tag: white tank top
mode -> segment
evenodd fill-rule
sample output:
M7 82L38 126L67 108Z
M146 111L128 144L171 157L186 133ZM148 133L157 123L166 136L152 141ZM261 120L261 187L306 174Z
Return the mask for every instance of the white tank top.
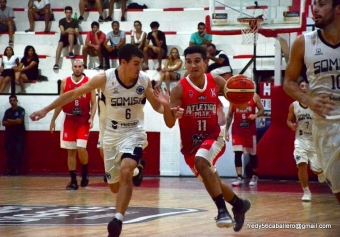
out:
M335 101L335 106L329 117L328 115L325 119L340 119L340 44L335 46L331 45L324 40L319 30L304 34L305 40L305 48L304 61L307 68L307 77L309 82L309 86L308 95L315 96L322 93L332 93L330 100ZM322 119L321 117L315 114L315 118Z
M135 31L133 38L134 36L134 39L135 45L139 45L141 42L141 41L146 33L147 32L142 31L142 32L139 39L137 39L136 34L136 33Z
M106 116L104 135L103 140L104 148L107 146L111 146L120 143L125 139L134 136L134 137L138 136L145 137L146 133L144 127L144 114L143 109L146 101L145 92L148 86L148 77L146 73L141 71L136 83L132 86L128 87L124 86L118 77L118 69L110 69L105 72L106 76L106 84L104 94L106 98L106 110L107 118Z
M18 60L18 57L14 55L13 54L9 60L8 57L4 55L3 57L3 61L2 62L4 66L4 69L10 69L15 66L17 66L16 61L17 58Z
M294 101L296 102L293 102L294 112L296 119L297 126L295 136L295 140L294 145L297 146L310 150L314 150L314 148L312 136L312 122L313 124L312 115L312 111L307 107L303 107L298 101Z

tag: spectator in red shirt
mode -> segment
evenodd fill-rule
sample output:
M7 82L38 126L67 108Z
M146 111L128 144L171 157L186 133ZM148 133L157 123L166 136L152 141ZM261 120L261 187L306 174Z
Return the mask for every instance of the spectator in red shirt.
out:
M92 31L88 32L86 39L85 45L83 47L82 54L83 56L84 68L87 69L87 55L94 56L98 56L100 64L97 68L98 69L103 69L103 58L102 51L103 43L105 40L106 36L99 28L99 23L95 21L91 23L91 27Z

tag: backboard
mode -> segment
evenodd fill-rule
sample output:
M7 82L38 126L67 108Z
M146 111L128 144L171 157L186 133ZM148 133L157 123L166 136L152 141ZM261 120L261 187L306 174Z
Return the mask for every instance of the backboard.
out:
M249 26L246 24L238 21L238 18L248 18L263 17L263 22L258 32L263 35L269 37L282 33L301 32L306 30L306 13L308 9L306 9L306 0L260 0L256 1L252 0L210 0L209 10L209 14L206 18L206 30L208 34L223 35L234 35L241 34L241 30Z

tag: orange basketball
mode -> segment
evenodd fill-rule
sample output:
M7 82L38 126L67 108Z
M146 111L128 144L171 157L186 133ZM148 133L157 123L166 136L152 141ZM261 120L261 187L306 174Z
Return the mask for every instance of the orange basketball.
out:
M237 105L244 104L250 101L253 97L254 96L255 88L253 81L251 79L244 75L239 74L229 78L225 84L224 93L225 98L231 103Z

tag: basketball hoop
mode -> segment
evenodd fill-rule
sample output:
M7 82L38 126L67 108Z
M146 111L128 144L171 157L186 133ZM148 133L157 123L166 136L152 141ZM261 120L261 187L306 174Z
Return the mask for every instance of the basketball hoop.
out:
M257 17L253 18L249 17L243 18L237 18L238 22L248 24L245 29L241 29L242 35L243 41L242 39L242 44L248 45L252 44L256 44L258 36L258 31L260 28L260 27L264 20L262 16L261 17Z

